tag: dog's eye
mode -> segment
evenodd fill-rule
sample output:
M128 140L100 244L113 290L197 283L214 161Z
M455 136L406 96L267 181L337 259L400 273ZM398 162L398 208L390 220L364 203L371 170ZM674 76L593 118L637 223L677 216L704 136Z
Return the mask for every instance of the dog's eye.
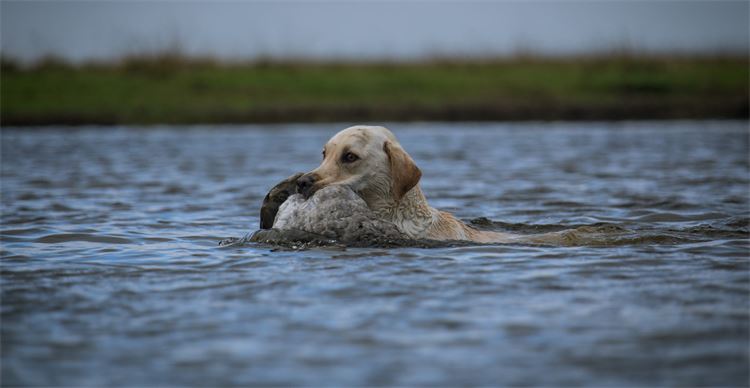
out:
M326 153L326 152L324 149L322 152L323 159L325 159Z
M360 158L358 156L351 152L346 152L342 157L342 162L347 163L351 163L356 161Z

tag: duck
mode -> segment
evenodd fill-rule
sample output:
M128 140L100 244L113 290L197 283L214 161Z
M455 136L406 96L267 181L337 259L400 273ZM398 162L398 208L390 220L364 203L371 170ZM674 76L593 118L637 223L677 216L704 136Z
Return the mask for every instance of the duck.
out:
M257 241L267 239L270 234L277 237L280 233L297 238L301 235L345 243L372 241L399 241L409 239L392 223L380 218L368 207L366 202L348 186L340 185L331 185L317 191L309 198L298 192L297 179L304 174L299 173L291 176L273 187L264 198L260 213L260 230L253 239Z

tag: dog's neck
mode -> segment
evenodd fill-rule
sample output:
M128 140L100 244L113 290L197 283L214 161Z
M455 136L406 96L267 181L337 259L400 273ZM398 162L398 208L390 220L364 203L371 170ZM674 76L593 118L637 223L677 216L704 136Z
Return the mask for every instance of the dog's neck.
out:
M391 222L397 226L400 231L413 238L426 238L430 230L437 220L438 215L438 211L430 206L418 184L399 200L395 200L393 196L388 193L388 195L362 195L371 210L380 218Z

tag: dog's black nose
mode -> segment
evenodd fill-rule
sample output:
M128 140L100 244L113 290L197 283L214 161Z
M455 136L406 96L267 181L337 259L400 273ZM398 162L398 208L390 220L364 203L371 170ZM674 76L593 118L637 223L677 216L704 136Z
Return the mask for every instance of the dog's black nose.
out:
M315 181L315 177L311 174L306 174L296 180L297 188L297 192L301 194L306 198L309 198L312 193L312 189L314 185Z

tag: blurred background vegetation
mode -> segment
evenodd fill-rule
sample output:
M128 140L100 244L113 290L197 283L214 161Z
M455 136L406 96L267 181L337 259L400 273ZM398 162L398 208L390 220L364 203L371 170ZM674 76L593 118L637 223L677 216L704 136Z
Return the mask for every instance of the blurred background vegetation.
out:
M0 1L1 18L0 120L3 125L206 123L434 120L501 120L731 118L748 118L748 59L750 3L741 1L637 2L624 1L514 2L203 2L51 1Z
M714 118L745 118L748 114L748 60L740 56L652 56L623 53L565 57L522 56L478 60L440 59L395 62L299 61L221 61L207 57L190 57L174 50L148 55L133 55L114 61L73 64L50 56L27 66L7 58L2 59L1 105L3 125L81 124L223 123L312 121L391 120L535 120L569 119Z

